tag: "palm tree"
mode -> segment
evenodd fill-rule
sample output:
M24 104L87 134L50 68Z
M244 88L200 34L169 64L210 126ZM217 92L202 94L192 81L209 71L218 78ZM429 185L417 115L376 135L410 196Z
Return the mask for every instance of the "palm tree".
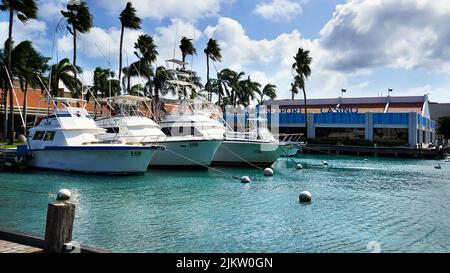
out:
M81 92L78 91L82 89L82 82L75 77L76 71L82 73L82 69L79 67L74 67L70 62L68 58L63 59L57 64L52 65L51 69L51 81L50 83L52 96L58 96L59 86L60 80L64 85L72 93L72 97L76 98L81 96Z
M137 42L133 45L136 50L134 53L138 58L139 62L134 65L136 68L136 64L140 65L139 66L139 73L148 80L145 87L145 94L148 89L150 95L152 95L152 88L151 79L154 75L152 65L156 60L159 53L156 51L157 47L154 42L153 37L148 35L139 35ZM147 94L144 95L147 96Z
M299 76L295 76L294 79L293 83L291 83L291 90L290 88L291 96L291 100L294 100L295 99L295 95L298 94L298 86L300 85L299 82L300 81Z
M25 126L27 121L27 95L28 87L30 86L34 88L40 87L42 91L44 88L41 81L44 77L45 72L49 69L49 65L47 64L50 58L44 57L37 52L32 46L32 42L28 41L24 41L15 47L12 52L13 60L13 75L19 79L20 87L24 93L23 108L23 115ZM26 128L23 128L25 135L26 133Z
M122 72L122 62L123 40L125 28L130 29L136 30L140 29L141 20L140 18L136 16L136 9L133 7L131 2L128 2L125 8L121 13L119 19L120 17L121 25L120 50L119 57L119 81L121 80Z
M93 88L92 88L94 96L97 98L99 95L103 97L108 97L117 95L120 91L120 84L117 79L114 79L115 73L109 69L105 69L98 66L94 71L93 84Z
M7 68L10 75L12 74L12 48L13 36L12 38L13 29L14 15L17 14L17 18L24 23L31 19L36 19L38 14L38 8L35 0L2 0L0 6L0 10L9 12L9 28L7 44L7 49L8 57ZM9 91L10 101L10 108L9 131L8 144L12 144L14 139L14 115L13 92L13 87L11 86Z
M61 13L64 17L66 21L68 30L73 36L73 47L74 49L73 54L73 58L72 62L75 67L77 63L77 32L83 34L89 32L93 25L93 18L85 1L83 1L76 3L72 3L70 1L67 5L67 11L62 10ZM77 77L77 75L74 76Z
M221 71L221 72L223 80L225 81L229 88L227 90L227 95L230 99L232 103L232 104L235 108L237 106L240 94L243 93L242 88L243 86L241 82L242 82L242 78L245 74L244 72L240 72L238 73L232 70L228 69L225 69Z
M221 107L222 111L225 111L225 105L229 104L225 104L222 98L224 98L226 94L230 93L229 89L227 84L226 75L224 75L223 71L222 71L217 74L217 79L213 79L206 85L210 84L209 89L210 91L218 96L218 100L215 104Z
M162 95L166 95L164 87L166 82L168 78L168 75L165 67L163 66L158 66L156 70L155 75L153 79L153 83L155 94L154 100L156 105L159 103L160 94Z
M266 84L263 89L259 89L258 92L260 96L260 100L257 102L261 105L265 104L264 103L264 97L266 96L270 98L272 100L276 98L276 85L270 84Z
M295 62L293 63L292 67L295 71L297 73L295 81L295 85L303 91L304 98L305 116L305 132L307 138L308 136L308 126L307 105L305 85L306 80L311 74L311 70L310 66L312 62L312 57L309 56L310 50L304 50L303 48L299 48L297 53L294 57Z
M209 62L210 58L213 62L220 62L222 58L221 51L221 49L217 41L217 40L210 38L204 51L205 55L206 53L207 65L207 81L206 85L208 93L208 100L212 102L212 92L209 88L208 90L209 85L208 84L210 81L209 70L210 72Z
M192 43L192 39L189 39L185 37L183 37L180 42L180 47L179 47L182 53L182 61L185 63L186 56L188 55L192 55L196 54L196 50ZM183 65L183 71L185 68L185 64L184 64Z
M256 95L259 91L262 85L258 83L251 80L250 75L246 80L240 81L239 84L241 86L240 91L237 95L237 96L239 100L239 104L244 106L245 107L249 106L252 100L253 101L256 97Z

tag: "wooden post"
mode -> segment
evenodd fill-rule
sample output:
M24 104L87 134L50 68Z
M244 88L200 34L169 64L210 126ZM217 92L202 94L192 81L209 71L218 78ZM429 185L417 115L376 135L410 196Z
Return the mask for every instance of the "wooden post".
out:
M47 218L46 222L45 239L46 245L45 252L52 253L60 253L64 252L64 244L72 241L72 235L73 225L75 213L75 206L73 203L63 202L56 202L54 203L49 203L48 206Z

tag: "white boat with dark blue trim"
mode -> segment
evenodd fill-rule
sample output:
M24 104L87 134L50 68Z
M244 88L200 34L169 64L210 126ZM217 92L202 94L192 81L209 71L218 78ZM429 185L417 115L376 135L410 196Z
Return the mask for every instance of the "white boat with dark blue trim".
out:
M64 98L46 98L49 114L36 120L35 127L31 128L27 141L28 149L31 155L26 164L32 167L54 170L74 172L108 174L134 174L146 172L150 161L156 152L164 147L157 145L131 145L118 142L107 142L99 140L98 135L105 133L105 130L99 127L85 108L87 104L83 100Z

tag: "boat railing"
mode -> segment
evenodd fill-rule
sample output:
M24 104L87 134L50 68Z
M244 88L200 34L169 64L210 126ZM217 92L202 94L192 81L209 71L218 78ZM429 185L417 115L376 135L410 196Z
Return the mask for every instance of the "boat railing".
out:
M300 144L301 141L304 135L305 134L279 134L275 136L276 138L277 136L280 141L280 142L287 143L296 144Z

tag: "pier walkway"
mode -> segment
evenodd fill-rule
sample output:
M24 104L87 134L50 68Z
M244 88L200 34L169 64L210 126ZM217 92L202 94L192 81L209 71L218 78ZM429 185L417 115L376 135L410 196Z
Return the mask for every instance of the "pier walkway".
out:
M7 241L3 240L0 240L0 253L42 253L43 249L42 248L38 248L25 245Z

